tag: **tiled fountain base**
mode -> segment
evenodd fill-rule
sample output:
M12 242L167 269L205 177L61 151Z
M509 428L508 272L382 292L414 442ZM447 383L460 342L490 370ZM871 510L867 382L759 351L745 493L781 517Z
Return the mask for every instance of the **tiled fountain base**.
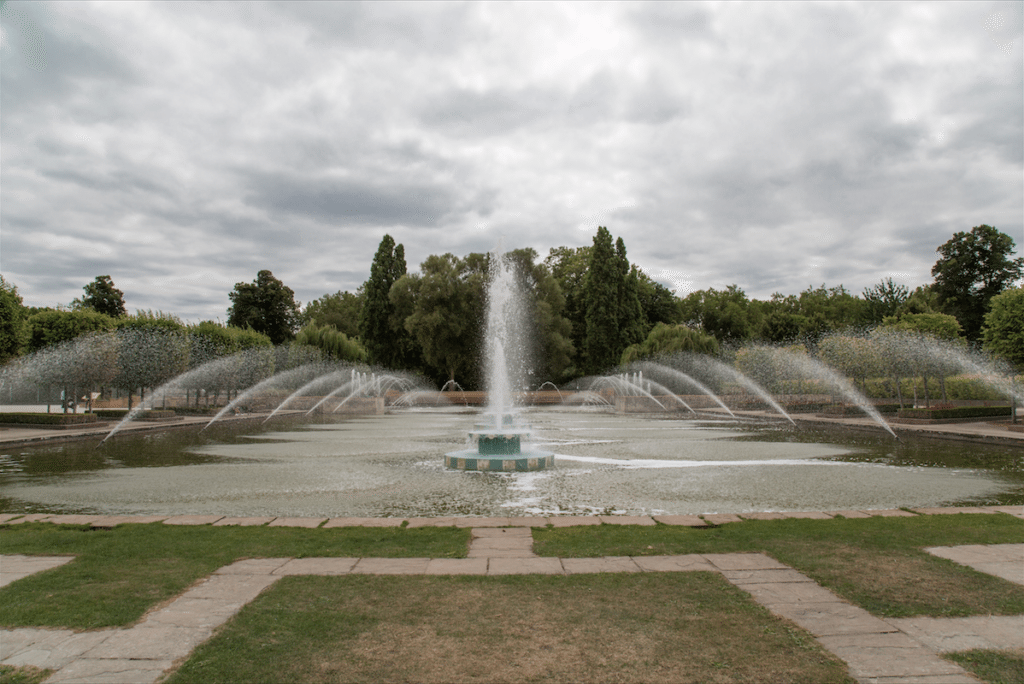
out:
M153 683L255 597L283 575L401 574L481 575L707 571L718 572L773 613L790 620L812 634L822 646L847 662L852 676L865 683L957 684L978 682L958 666L939 657L938 652L971 648L1021 648L1024 616L997 617L880 619L846 602L802 574L765 555L753 553L565 559L535 556L528 528L473 528L468 559L306 558L248 559L223 567L166 606L152 612L132 628L77 633L59 629L16 629L0 631L0 663L57 670L46 682ZM936 548L928 551L982 570L1007 569L1010 580L1024 585L1024 544ZM1 556L0 584L67 562L68 557Z

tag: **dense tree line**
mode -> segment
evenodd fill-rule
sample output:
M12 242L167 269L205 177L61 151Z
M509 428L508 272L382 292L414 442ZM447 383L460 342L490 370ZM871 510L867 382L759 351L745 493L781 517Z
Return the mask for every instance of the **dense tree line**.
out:
M694 291L680 298L628 261L625 242L600 226L590 246L552 248L543 260L530 248L510 251L527 298L532 382L562 382L667 351L690 350L706 353L753 343L821 346L841 366L835 340L856 330L884 329L980 344L1017 365L1024 365L1024 296L1015 284L1024 273L1024 258L1013 259L1014 241L988 225L958 233L937 249L939 257L932 271L935 281L912 290L887 278L855 295L841 286L813 286L797 294L774 293L768 300L750 299L738 285ZM0 277L0 362L90 335L141 327L187 330L187 335L204 336L224 352L254 343L253 334L268 344L305 347L331 358L417 372L441 384L452 379L467 388L480 386L481 337L491 254L429 255L414 273L408 270L403 246L385 234L372 261L369 279L355 292L328 293L301 308L292 290L265 269L250 283L238 283L229 295L228 326L208 321L189 328L162 314L126 316L123 295L109 275L98 276L70 306L39 309L25 307L16 287Z

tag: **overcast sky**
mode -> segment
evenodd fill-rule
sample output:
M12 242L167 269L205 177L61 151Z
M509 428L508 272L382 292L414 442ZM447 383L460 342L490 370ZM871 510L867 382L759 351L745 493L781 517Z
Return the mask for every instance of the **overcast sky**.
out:
M191 321L225 318L232 286L268 268L305 302L362 284L383 234L403 243L411 271L430 254L490 251L503 235L508 248L531 246L545 257L551 247L589 245L599 224L625 239L631 260L678 293L736 283L754 298L842 284L855 294L889 276L911 288L930 282L937 247L957 232L992 224L1024 247L1024 2L717 3L446 3L76 2L7 2L0 10L0 270L31 306L69 304L95 276L110 274L130 309L161 309Z

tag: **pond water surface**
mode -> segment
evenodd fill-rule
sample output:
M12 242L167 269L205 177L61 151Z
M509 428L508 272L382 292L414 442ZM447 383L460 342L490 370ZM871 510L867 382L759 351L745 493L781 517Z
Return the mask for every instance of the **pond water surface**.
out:
M966 504L1024 503L1024 449L913 437L897 443L887 433L792 426L775 421L699 420L581 410L533 410L525 413L535 429L534 446L556 453L556 468L532 473L482 473L445 470L442 454L465 447L466 435L479 416L461 411L404 410L385 415L351 417L311 423L281 421L259 426L252 422L219 424L203 432L182 428L157 433L118 436L97 449L98 439L10 450L0 454L0 512L48 512L126 514L214 514L236 516L362 516L371 517L623 514L683 514L725 512L875 509Z

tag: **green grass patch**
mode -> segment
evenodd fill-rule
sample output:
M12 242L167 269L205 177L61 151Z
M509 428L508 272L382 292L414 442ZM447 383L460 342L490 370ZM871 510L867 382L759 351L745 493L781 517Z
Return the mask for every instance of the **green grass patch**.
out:
M0 684L40 684L53 673L53 670L36 668L31 666L21 667L16 667L4 665L0 665Z
M212 639L199 647L166 684L234 682L562 682L566 681L613 682L688 681L713 682L850 682L845 666L804 632L773 616L716 573L648 573L559 576L465 577L291 577L282 579L245 608Z
M704 529L659 525L652 527L610 525L534 530L534 550L538 555L568 557L756 552L765 553L802 572L839 595L877 615L885 617L935 616L948 617L984 614L1011 615L1024 613L1024 587L927 554L923 547L971 544L1024 543L1024 524L1010 515L961 514L895 518L812 520L745 521Z
M7 554L50 555L75 555L75 560L60 567L24 578L0 590L0 626L56 626L84 629L126 625L138 620L150 607L178 595L197 580L241 558L278 557L464 557L467 553L469 530L452 528L351 528L309 529L297 528L182 526L125 524L108 531L79 526L62 526L45 523L27 523L0 529L0 552Z
M983 680L988 684L1024 684L1024 650L1013 652L985 650L973 650L969 651L942 654L945 658L954 662Z

